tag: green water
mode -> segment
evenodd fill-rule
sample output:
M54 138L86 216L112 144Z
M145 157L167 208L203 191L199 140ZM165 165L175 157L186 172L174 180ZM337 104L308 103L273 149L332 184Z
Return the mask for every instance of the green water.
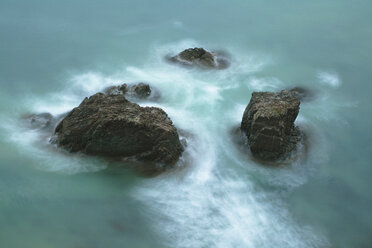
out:
M163 0L115 1L17 1L1 0L0 8L0 247L60 248L107 247L225 248L260 247L372 247L372 181L371 102L372 34L372 2L365 0L314 0L180 1ZM62 114L80 103L83 98L115 83L146 81L162 93L161 102L142 104L163 107L177 127L192 134L182 160L186 161L183 166L154 178L144 178L116 163L80 155L70 155L48 145L48 136L23 128L19 117L25 114L48 111L55 115ZM297 123L310 133L310 145L307 160L279 168L264 167L256 163L234 146L229 133L239 122L252 92L262 90L275 91L292 86L304 86L314 91L315 100L302 103ZM181 68L164 63L163 56L196 46L227 51L232 57L231 67L223 71L203 71Z

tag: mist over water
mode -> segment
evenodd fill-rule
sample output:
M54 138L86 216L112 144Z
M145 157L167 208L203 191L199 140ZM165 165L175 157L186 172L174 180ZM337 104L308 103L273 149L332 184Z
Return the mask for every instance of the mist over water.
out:
M372 58L363 54L372 49L372 34L368 30L372 7L361 1L352 5L346 1L281 2L201 1L197 3L163 0L155 3L149 1L97 3L50 3L39 1L19 3L5 1L0 4L0 51L3 55L0 59L0 118L0 231L0 247L188 247L367 247L371 246L372 218L369 211L372 201L369 177L372 173L370 133L370 73L368 69L372 64ZM56 116L63 115L81 103L83 99L110 86L145 81L162 96L158 101L139 101L140 106L155 106L164 109L187 142L185 152L175 168L155 177L143 178L119 163L84 155L64 152L49 144L50 133L27 129L20 118L26 114L48 112ZM303 102L296 123L308 134L309 144L306 158L278 168L261 165L237 147L230 132L239 125L245 108L253 91L277 91L295 86L307 87L315 96L309 101ZM203 47L227 52L232 59L229 69L212 71L180 67L167 63L164 57L190 47Z

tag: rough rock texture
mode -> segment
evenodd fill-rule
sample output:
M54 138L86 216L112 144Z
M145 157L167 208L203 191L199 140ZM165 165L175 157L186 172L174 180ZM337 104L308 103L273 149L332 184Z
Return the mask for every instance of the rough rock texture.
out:
M214 52L210 52L202 48L189 48L174 56L169 58L170 61L176 63L186 66L197 66L202 68L217 69L224 69L228 67L229 63L226 57L221 54Z
M153 107L141 107L134 103L129 102L123 95L106 95L102 93L98 93L85 99L79 106L75 108L59 123L55 130L55 140L58 145L72 152L82 152L88 154L115 157L133 157L139 160L165 164L174 164L179 158L183 150L177 131L172 122L167 115L162 109Z
M50 113L41 113L39 114L32 114L25 117L26 121L27 119L27 124L29 128L36 129L43 129L49 127L51 124L53 117Z
M123 95L127 93L128 89L127 83L126 85L124 82L124 84L117 86L112 86L104 90L106 91L103 91L107 94L112 95L117 95L121 94Z
M284 158L291 151L295 148L297 143L300 139L301 134L298 128L294 127L294 122L299 112L300 101L292 92L284 90L278 93L264 92L254 92L250 101L244 112L243 118L241 124L241 130L246 134L251 151L255 157L265 160L276 160Z

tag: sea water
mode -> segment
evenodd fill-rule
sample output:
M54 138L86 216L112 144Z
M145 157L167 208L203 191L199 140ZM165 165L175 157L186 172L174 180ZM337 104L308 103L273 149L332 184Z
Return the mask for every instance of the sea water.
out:
M372 247L372 192L371 94L372 42L372 4L368 1L325 0L301 1L288 0L176 1L169 0L109 1L15 1L1 0L0 8L0 247L60 248L107 247L195 248L294 247ZM147 82L161 94L161 100L140 102L141 106L156 106L165 110L177 128L187 134L187 146L179 164L175 168L155 177L143 177L119 163L59 150L49 144L49 134L25 128L21 117L31 113L48 112L57 116L68 112L85 98L110 86L135 82ZM278 91L296 86L306 87L314 94L311 101L302 102L296 124L308 132L309 140L306 158L278 168L263 166L252 159L234 143L231 130L239 125L244 110L253 91ZM164 57L190 47L200 47L228 52L232 64L228 69L211 71L180 67L166 63Z

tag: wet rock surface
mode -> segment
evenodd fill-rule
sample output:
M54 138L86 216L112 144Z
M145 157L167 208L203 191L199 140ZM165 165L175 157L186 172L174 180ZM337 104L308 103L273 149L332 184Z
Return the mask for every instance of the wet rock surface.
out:
M225 54L217 52L212 52L208 51L203 48L189 48L174 56L168 58L169 61L175 63L185 66L196 67L207 69L224 69L229 67L229 61Z
M294 122L299 112L300 105L300 101L292 91L283 90L278 93L266 92L253 92L252 97L244 112L241 124L241 129L246 136L251 151L253 156L262 160L272 161L285 159L296 147L297 143L302 139L302 135L298 127L295 127Z
M171 165L177 162L183 151L183 148L180 142L178 132L167 115L162 109L153 107L141 107L134 103L129 102L122 94L114 95L110 95L99 93L85 99L79 106L75 108L59 123L55 130L55 135L52 141L71 152L82 152L88 154L110 157L133 158L141 161Z

